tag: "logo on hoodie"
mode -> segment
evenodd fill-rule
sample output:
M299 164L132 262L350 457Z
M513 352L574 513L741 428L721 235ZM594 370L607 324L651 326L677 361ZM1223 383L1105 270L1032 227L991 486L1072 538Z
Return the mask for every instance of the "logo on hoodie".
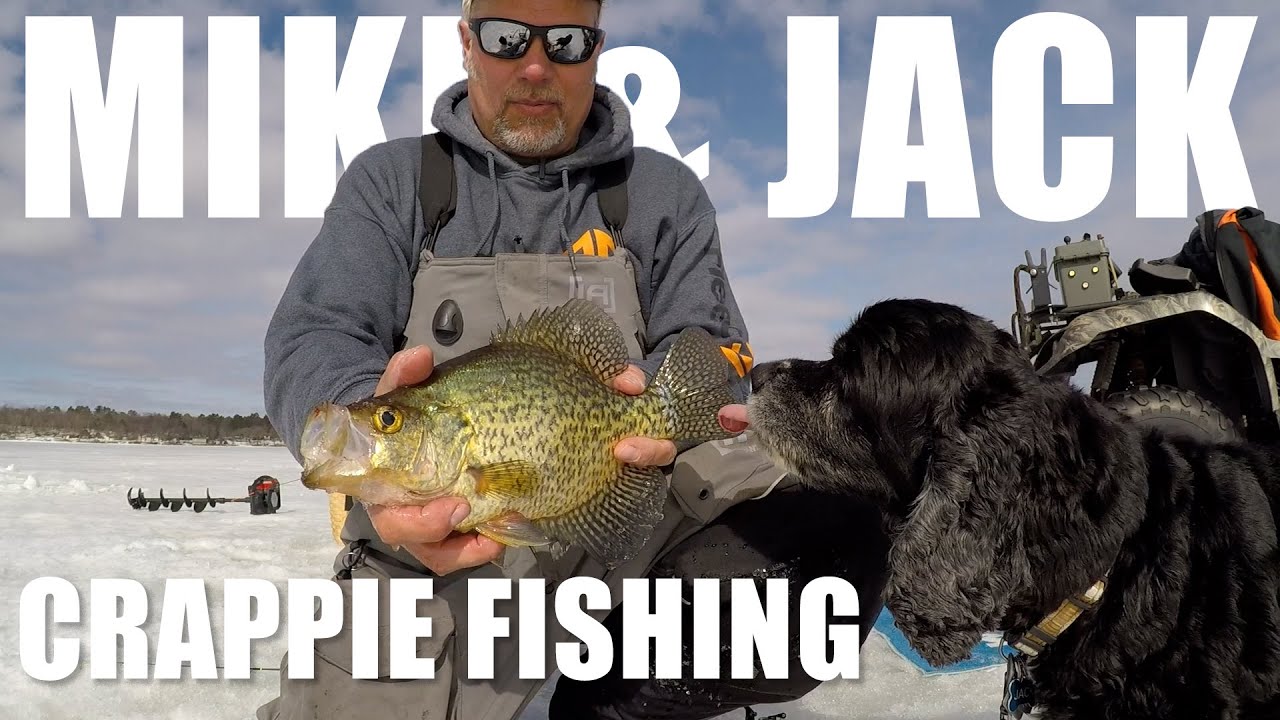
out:
M604 230L597 228L593 228L582 234L572 245L572 253L587 256L606 257L612 255L616 247L614 239Z
M607 277L598 282L591 282L581 283L576 275L571 275L569 279L569 292L571 297L581 299L590 300L601 306L606 312L613 314L616 310L616 298L613 278Z
M743 332L732 325L732 317L726 302L728 298L728 278L720 262L719 252L712 254L711 281L711 291L715 302L711 311L713 323L721 335L739 335ZM720 348L739 378L745 377L750 371L754 362L754 354L749 343L734 343Z
M739 343L736 342L727 347L723 346L720 348L740 378L749 373L753 365L753 353L749 344Z

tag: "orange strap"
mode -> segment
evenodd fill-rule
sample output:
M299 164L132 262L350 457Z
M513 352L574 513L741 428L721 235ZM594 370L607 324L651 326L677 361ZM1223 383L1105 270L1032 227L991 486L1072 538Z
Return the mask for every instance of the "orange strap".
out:
M1250 261L1250 267L1258 302L1259 324L1264 334L1272 340L1280 340L1280 321L1275 312L1276 304L1272 293L1263 275L1257 260L1257 248L1249 233L1241 226L1233 209L1224 214L1218 224L1218 229L1232 223L1242 235Z
M744 377L751 370L753 363L753 355L749 343L745 347L740 343L735 343L730 347L721 347L721 350L740 377Z

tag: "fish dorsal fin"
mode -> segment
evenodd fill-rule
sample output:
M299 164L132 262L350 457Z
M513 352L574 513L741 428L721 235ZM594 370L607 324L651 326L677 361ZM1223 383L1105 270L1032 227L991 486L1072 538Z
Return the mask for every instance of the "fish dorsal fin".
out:
M571 358L606 383L627 369L629 359L625 341L620 328L606 312L592 301L576 298L554 308L537 310L527 319L520 317L492 335L491 345L512 344L531 346L561 354Z

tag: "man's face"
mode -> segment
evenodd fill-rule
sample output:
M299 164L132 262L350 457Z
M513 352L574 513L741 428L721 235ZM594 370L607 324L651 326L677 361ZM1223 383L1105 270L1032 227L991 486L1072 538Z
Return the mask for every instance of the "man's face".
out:
M589 60L576 64L561 64L550 61L542 38L533 38L523 57L503 60L485 53L479 46L479 41L464 19L459 26L469 83L468 87L472 112L481 132L498 147L515 156L529 158L552 157L567 153L575 147L579 132L589 112L594 92L597 59L602 50L599 46ZM600 4L594 0L475 0L472 13L474 18L491 17L503 18L534 25L582 25L596 27L599 21Z

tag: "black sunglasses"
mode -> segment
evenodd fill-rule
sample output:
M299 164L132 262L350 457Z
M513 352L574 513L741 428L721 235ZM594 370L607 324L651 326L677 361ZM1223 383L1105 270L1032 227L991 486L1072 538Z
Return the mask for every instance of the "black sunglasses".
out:
M518 59L526 54L535 37L542 38L546 54L551 61L562 64L578 64L590 59L604 34L599 28L577 25L536 26L502 18L476 18L468 24L479 40L480 47L486 54L503 59Z

